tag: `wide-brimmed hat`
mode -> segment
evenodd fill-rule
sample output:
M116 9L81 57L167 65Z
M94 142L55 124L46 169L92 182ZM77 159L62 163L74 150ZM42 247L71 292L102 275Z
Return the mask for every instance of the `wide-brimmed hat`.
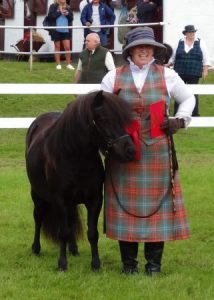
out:
M196 29L195 29L194 25L186 25L183 31L181 32L185 35L186 32L195 32L198 30Z
M160 43L155 41L154 32L152 28L148 27L138 27L134 29L129 31L126 35L125 38L125 43L123 48L123 52L122 54L124 59L126 60L129 55L129 49L139 45L150 45L155 47L155 51L160 51L167 48L162 44Z

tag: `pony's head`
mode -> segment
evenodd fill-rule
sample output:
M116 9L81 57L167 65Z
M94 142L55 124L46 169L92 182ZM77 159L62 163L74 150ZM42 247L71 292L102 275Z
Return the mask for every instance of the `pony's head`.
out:
M130 136L126 133L125 128L130 124L132 116L131 111L130 105L118 96L114 94L101 91L97 92L91 93L91 96L93 96L92 108L93 122L94 128L99 141L99 146L104 155L123 162L131 161L135 159L136 150L133 142Z

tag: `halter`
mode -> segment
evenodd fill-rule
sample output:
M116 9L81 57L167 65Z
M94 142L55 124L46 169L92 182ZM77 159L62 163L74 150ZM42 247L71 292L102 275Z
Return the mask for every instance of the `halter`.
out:
M106 148L104 154L107 156L109 154L109 150L113 147L113 145L117 143L119 140L129 137L129 135L127 134L122 135L114 139L106 137L103 132L96 123L94 119L93 122L93 124L96 129L102 137L105 142Z

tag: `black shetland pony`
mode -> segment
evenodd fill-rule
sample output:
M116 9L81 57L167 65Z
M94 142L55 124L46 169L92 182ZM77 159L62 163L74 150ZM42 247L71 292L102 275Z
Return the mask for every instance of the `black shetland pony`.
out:
M31 187L31 194L34 206L35 233L31 251L36 254L40 254L40 230L42 229L47 236L52 238L55 242L59 243L60 249L58 264L59 270L67 270L67 264L66 249L67 245L72 255L78 255L77 240L81 231L81 219L78 213L78 204L83 203L87 209L87 224L88 228L87 235L91 248L92 259L91 264L92 270L100 269L100 262L98 250L98 219L102 205L102 195L104 176L104 170L101 158L99 153L99 149L107 155L122 162L133 160L135 156L135 147L129 135L123 129L130 123L131 117L130 105L116 95L100 91L77 97L77 99L69 104L63 113L52 112L41 115L32 123L28 130L26 140L26 168Z

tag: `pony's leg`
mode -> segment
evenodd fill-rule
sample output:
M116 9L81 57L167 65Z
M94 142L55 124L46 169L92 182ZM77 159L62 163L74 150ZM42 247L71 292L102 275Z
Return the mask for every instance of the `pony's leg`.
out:
M81 235L82 233L82 227L77 205L72 205L68 207L67 208L68 215L69 231L69 245L68 243L69 252L74 256L79 256L79 254L77 242L77 237ZM72 203L72 200L71 201Z
M40 238L40 234L42 222L45 212L45 208L43 203L41 199L39 197L34 191L32 188L31 192L31 196L34 203L34 214L33 212L34 217L35 227L33 244L32 245L32 249L33 253L37 255L39 254L41 249Z
M87 232L88 240L90 244L91 248L91 253L92 257L91 266L92 270L96 270L100 269L100 261L98 247L98 243L99 235L97 227L98 227L98 220L102 204L102 201L99 200L96 207L93 202L93 207L91 204L86 206L88 212L87 219L88 230Z
M57 206L59 219L59 234L60 250L58 262L58 266L59 270L63 271L67 270L67 254L66 250L68 238L68 221L67 223L68 216L66 212L66 208L64 207L62 203L63 203L62 198L60 202L60 199Z
M60 252L58 262L58 267L60 271L66 271L67 269L67 260L66 247L67 243L66 239L65 239L61 237L60 238Z
M68 246L69 248L69 252L74 256L79 256L78 246L74 237L72 240L71 239Z

